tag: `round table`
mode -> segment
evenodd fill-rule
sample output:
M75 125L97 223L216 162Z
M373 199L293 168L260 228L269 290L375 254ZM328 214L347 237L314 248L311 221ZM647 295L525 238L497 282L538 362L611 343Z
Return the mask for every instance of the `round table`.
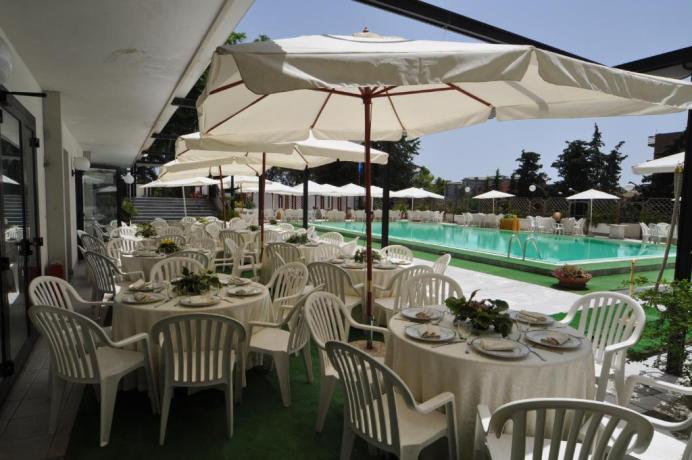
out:
M126 273L133 272L142 272L144 276L145 281L149 281L149 276L151 269L158 261L163 260L166 256L162 254L159 254L151 256L137 256L130 254L121 254L120 257L122 271Z
M180 298L175 297L168 301L150 304L129 304L122 302L123 296L127 294L127 285L123 285L114 300L112 331L113 340L117 341L142 332L150 333L152 326L161 319L176 315L191 313L209 313L227 316L239 320L246 328L249 321L273 321L272 305L269 292L262 284L254 283L247 286L260 286L263 293L247 297L236 297L224 296L225 301L221 301L214 306L191 308L178 305ZM141 390L146 389L146 380L141 372L136 383L133 379L123 380L125 388L132 388L136 386ZM158 355L153 351L155 373L158 368Z
M449 391L455 395L458 451L461 458L471 458L473 454L474 435L477 405L486 404L491 412L507 402L530 398L564 397L586 399L593 399L595 386L594 361L590 341L584 340L579 348L557 352L541 347L533 348L546 362L531 353L526 357L518 360L507 360L491 358L474 351L469 343L465 342L436 347L430 344L412 340L405 335L405 328L415 323L402 320L401 315L395 315L389 322L390 335L388 341L385 362L407 383L417 401L422 402L444 391ZM447 314L441 324L452 328L452 318ZM576 331L562 330L576 335Z
M373 265L373 286L387 287L394 276L402 270L414 266L411 264L406 265L398 265L394 268L388 269L380 269ZM349 268L341 266L348 272L352 279L354 284L366 283L367 271L365 267L361 268ZM386 325L387 320L386 311L373 305L373 314L376 324ZM390 297L394 294L389 290L373 289L373 299ZM349 289L348 295L361 295L360 293L356 293Z

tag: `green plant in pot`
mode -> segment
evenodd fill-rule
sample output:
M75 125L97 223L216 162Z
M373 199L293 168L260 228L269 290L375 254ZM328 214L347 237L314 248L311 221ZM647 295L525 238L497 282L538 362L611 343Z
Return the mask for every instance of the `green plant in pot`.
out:
M209 271L198 273L191 272L188 268L184 267L182 270L182 276L171 283L176 294L182 296L200 295L209 292L212 287L216 288L220 288L220 282L218 278L213 272Z
M157 236L157 232L156 229L153 225L146 223L138 225L138 229L135 236L139 236L145 238L151 238Z
M131 221L131 219L137 216L140 211L137 209L129 198L125 198L122 202L121 207L123 213L126 220Z
M470 321L471 325L474 329L483 331L488 330L491 326L505 338L511 332L513 323L507 312L508 308L508 302L498 299L490 299L474 300L475 296L478 290L474 290L468 299L464 296L458 297L449 297L445 302L446 305L458 321Z
M367 259L367 253L366 249L358 249L355 253L353 257L354 261L357 263L365 263ZM379 252L373 250L372 253L372 257L373 261L377 261L381 260L381 256Z
M172 239L164 238L159 242L158 252L165 254L171 254L176 252L180 249L177 245Z
M584 288L588 282L588 281L592 279L592 275L582 268L574 265L564 265L552 272L554 277L558 279L560 286L573 289Z

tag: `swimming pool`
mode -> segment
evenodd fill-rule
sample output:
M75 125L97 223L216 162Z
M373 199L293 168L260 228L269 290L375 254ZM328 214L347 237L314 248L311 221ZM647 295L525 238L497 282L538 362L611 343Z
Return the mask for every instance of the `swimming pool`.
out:
M510 231L443 224L430 223L390 222L389 233L390 240L398 242L411 242L421 246L443 249L455 249L506 257L512 235L517 235L511 249L511 260L522 259L523 246L529 237L535 238L535 244L529 243L526 250L526 260L534 261L553 265L570 264L581 264L593 262L628 261L635 259L647 259L662 258L664 251L664 245L644 244L636 242L587 237L524 232L514 233ZM351 234L364 234L365 222L322 222L317 225L322 230L344 231ZM381 223L376 221L373 225L373 236L380 237ZM675 250L671 250L671 255L675 255Z

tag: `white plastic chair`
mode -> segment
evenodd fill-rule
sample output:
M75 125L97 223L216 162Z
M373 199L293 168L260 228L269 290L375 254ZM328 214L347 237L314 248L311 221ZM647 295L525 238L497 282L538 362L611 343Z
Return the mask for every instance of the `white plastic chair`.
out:
M210 237L215 240L218 240L219 233L222 229L222 227L216 222L214 221L209 223L205 226L205 230Z
M192 224L196 223L196 218L191 216L185 216L180 219L181 224L182 223L187 223Z
M205 254L201 252L192 250L182 250L184 251L179 251L168 256L165 258L180 257L184 257L192 259L198 262L204 266L208 270L213 271L213 264L209 257Z
M140 279L144 279L144 273L140 271L130 272L122 272L111 258L96 253L88 251L83 254L88 267L94 290L95 298L104 301L111 301L119 290L118 283L127 280Z
M138 244L138 240L126 237L122 237L120 238L114 238L109 241L107 245L107 255L114 260L119 264L120 260L121 253L126 252L131 252L136 249Z
M382 257L390 259L397 259L402 261L413 262L413 252L407 247L400 245L391 245L383 248L379 251Z
M304 302L307 296L303 295L284 319L278 322L248 321L249 351L271 356L275 367L283 405L288 408L291 404L291 397L289 369L290 365L289 361L292 354L302 353L304 361L308 383L313 383L312 362L309 343L310 337L303 310Z
M299 250L296 246L288 243L278 242L267 244L263 253L263 270L261 274L261 279L263 283L267 283L273 274L272 267L272 260L276 261L275 257L278 255L284 263L295 262L300 262L303 260ZM265 260L270 262L268 264L264 262Z
M320 399L318 407L318 412L315 430L320 433L323 428L333 392L338 381L338 374L327 357L324 345L329 341L348 342L350 327L366 331L370 331L383 334L385 342L389 331L385 328L366 325L353 320L348 310L338 297L328 292L316 292L308 295L304 310L311 335L319 350L320 374Z
M184 232L182 228L180 228L176 226L170 225L165 227L161 228L161 232L157 231L158 236L161 237L182 236Z
M163 370L162 381L161 419L159 440L160 446L164 443L171 401L174 387L196 388L222 386L225 394L228 438L232 438L234 429L234 400L239 399L244 371L244 346L246 335L245 329L239 321L226 316L202 313L192 313L165 318L156 322L151 331L153 341L161 347L161 353Z
M355 237L353 240L348 243L344 244L341 248L342 255L346 257L352 257L358 249L358 245L359 237Z
M111 231L110 238L126 237L135 238L136 236L136 228L132 226L128 227L129 226L122 226L115 229Z
M181 257L171 256L157 262L151 267L149 279L156 282L165 281L171 281L178 277L182 276L184 267L193 273L203 273L207 270L206 266L194 259L187 257Z
M491 415L487 406L478 405L475 449L479 454L484 447L492 460L556 459L624 460L629 446L636 452L644 451L650 443L653 433L653 426L643 416L629 409L597 401L561 398L546 398L515 401L501 406ZM610 438L619 423L622 430L614 439ZM512 433L505 433L505 425L512 421Z
M284 231L293 232L295 229L293 225L289 223L282 223L278 224L278 229Z
M162 240L169 240L173 242L174 244L180 248L184 248L187 244L187 242L185 238L182 234L178 235L176 234L168 234L170 235L160 236L158 237L159 241L159 245Z
M337 296L346 306L351 311L356 307L362 304L364 285L362 282L355 285L349 273L341 267L325 262L315 262L308 265L309 276L310 280L313 285L322 285L324 290ZM350 294L356 291L356 295Z
M291 262L282 265L274 271L270 280L266 285L270 292L273 306L274 318L280 320L292 309L305 290L309 276L307 267L302 262Z
M652 242L652 236L651 232L649 228L644 222L640 222L639 224L641 229L641 241L644 243Z
M100 446L106 446L109 441L113 413L119 382L122 377L141 368L145 369L152 409L155 413L158 409L158 399L152 373L149 337L146 333L140 333L114 343L105 331L93 321L78 313L60 308L42 305L37 305L30 308L28 314L33 324L45 338L49 348L51 357L51 406L49 424L49 431L54 434L63 394L65 382L83 384L98 384L100 388ZM144 351L127 350L122 348L139 342Z
M432 271L437 274L444 274L451 260L451 254L444 254L438 258L434 263L432 267Z
M333 259L338 258L343 256L342 248L339 246L333 244L325 243L316 248L316 254L315 261L328 261Z
M407 385L389 368L372 357L348 344L336 341L328 341L325 347L331 363L337 371L344 393L344 419L341 452L340 459L349 460L356 435L360 437L373 446L395 455L401 460L417 460L422 450L439 439L447 437L450 460L458 458L456 444L455 399L451 392L441 393L420 404L416 401Z
M635 455L630 454L630 458L641 460L655 460L659 459L678 460L692 460L692 436L685 442L670 436L675 433L682 433L692 427L692 414L687 413L687 418L681 421L670 421L643 415L655 428L652 441L647 450L641 454ZM622 399L625 404L632 402L635 385L642 385L671 394L686 397L692 396L692 388L654 379L639 375L631 375L626 380Z
M96 238L91 235L85 234L80 235L80 241L83 247L88 251L97 253L105 256L109 255L107 247L103 242Z
M391 293L386 297L379 297L372 300L377 308L383 309L386 315L387 322L404 307L408 307L408 291L407 286L410 280L420 275L433 273L431 267L421 265L417 265L402 270L394 275L384 287L376 284L372 286L376 290Z
M645 312L639 303L629 296L613 292L597 292L582 296L572 305L567 315L561 322L565 324L571 324L578 312L580 316L577 331L591 341L596 367L597 392L595 400L604 401L609 377L613 374L618 399L622 395L624 388L624 380L626 360L626 351L639 340L645 323Z
M230 220L228 226L229 229L236 230L245 229L247 226L246 222L241 218L239 217L235 217L231 219Z
M451 296L460 297L463 293L461 288L455 280L447 276L432 273L417 276L410 279L407 285L408 304L412 307L435 306L444 305L447 298Z
M336 232L326 232L319 237L321 241L339 246L343 243L343 237L340 233Z

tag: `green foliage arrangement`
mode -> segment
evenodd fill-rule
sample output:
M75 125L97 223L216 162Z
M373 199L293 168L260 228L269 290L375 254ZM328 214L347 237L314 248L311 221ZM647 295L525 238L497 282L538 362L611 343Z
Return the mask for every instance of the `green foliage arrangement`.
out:
M139 212L139 210L137 209L129 198L125 198L122 202L121 208L123 212L126 216L128 220L132 219L132 218L137 216Z
M306 233L301 233L303 234L295 234L290 237L286 240L287 243L296 244L305 244L308 242L308 238Z
M209 291L211 287L220 287L220 282L218 278L213 272L209 271L201 273L193 273L188 268L184 267L182 271L182 277L172 282L175 293L180 296L189 295L196 295L203 294Z
M160 243L159 242L158 252L165 254L171 254L177 252L180 248L176 245L174 241L170 239L162 239Z
M365 263L367 259L367 253L366 249L358 249L355 253L353 257L354 261L357 263ZM373 261L377 261L381 260L381 256L379 252L373 250L372 253L372 257Z
M251 225L248 227L250 231L254 232L259 230L259 227L256 225Z
M196 219L198 223L205 225L209 223L208 219L205 217L197 217Z
M507 313L508 307L508 302L498 299L493 299L473 300L478 290L472 292L468 300L463 294L460 298L452 297L446 299L445 303L451 312L455 315L456 319L461 321L470 320L473 328L480 330L488 330L491 326L505 338L511 331L513 322Z
M269 220L270 225L277 225L277 220L272 218L272 219Z
M557 269L553 272L554 276L560 278L586 279L589 280L592 278L592 275L582 268L574 265L567 265L567 264Z
M136 233L137 236L140 236L144 238L148 238L155 237L157 234L156 228L150 224L146 223L138 225L138 229Z

